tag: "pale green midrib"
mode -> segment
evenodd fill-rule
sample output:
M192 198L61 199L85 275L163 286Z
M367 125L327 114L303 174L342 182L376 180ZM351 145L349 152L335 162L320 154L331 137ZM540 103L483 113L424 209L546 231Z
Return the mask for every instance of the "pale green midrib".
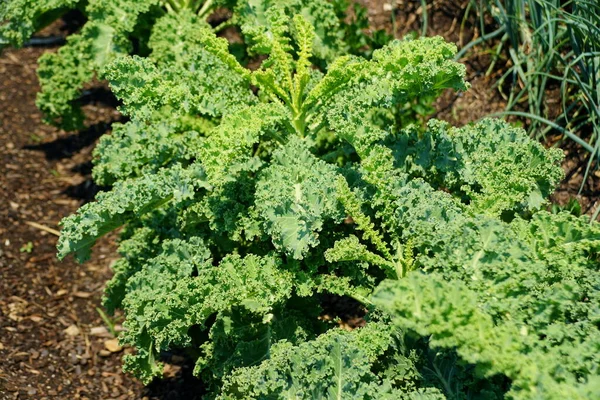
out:
M338 348L338 358L336 361L338 362L337 375L337 397L336 395L337 400L342 400L342 367L343 369L342 362L342 352L339 343L337 344Z

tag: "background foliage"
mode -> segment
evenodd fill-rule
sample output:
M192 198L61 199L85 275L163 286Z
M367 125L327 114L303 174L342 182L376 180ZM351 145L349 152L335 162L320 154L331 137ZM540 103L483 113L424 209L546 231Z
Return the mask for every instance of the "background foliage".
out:
M584 183L591 169L596 169L599 154L600 82L600 4L594 1L582 0L559 1L555 0L486 0L482 1L471 1L465 19L472 9L480 18L481 36L465 46L457 56L462 57L474 46L483 43L492 46L497 59L489 66L488 73L494 70L500 58L504 58L509 64L497 83L507 101L506 114L529 119L528 131L536 138L543 138L553 130L576 142L589 153L589 162L585 172ZM556 108L549 105L547 101L550 91L559 90L561 102ZM496 30L491 30L485 20L491 16L496 22Z

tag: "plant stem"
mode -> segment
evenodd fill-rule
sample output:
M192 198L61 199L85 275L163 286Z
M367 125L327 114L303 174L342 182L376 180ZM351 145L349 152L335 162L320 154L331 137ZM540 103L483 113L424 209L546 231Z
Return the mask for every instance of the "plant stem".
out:
M458 52L454 58L456 60L460 60L471 48L488 40L490 40L501 35L501 34L505 33L505 27L503 26L488 34L482 36L477 39L472 41L465 46Z
M212 6L213 2L213 0L206 0L203 5L200 9L197 14L199 17L204 18L206 17Z

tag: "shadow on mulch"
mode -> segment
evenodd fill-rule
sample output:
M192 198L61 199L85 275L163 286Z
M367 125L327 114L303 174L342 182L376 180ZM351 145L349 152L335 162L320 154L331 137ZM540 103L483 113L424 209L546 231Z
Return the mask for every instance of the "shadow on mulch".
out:
M22 147L23 150L42 151L47 161L56 161L71 158L75 154L97 142L101 136L110 131L112 124L116 122L123 123L129 120L126 116L122 116L108 121L99 121L85 129L65 137L61 137L53 141L38 144L26 145ZM69 171L86 177L85 181L70 186L60 193L80 201L84 204L93 200L98 192L107 188L96 185L91 178L92 165L91 159L73 166ZM116 109L120 104L112 92L104 86L87 89L77 101L81 106L92 105Z
M108 187L100 186L95 183L91 176L93 165L92 161L90 160L78 164L69 169L73 173L86 177L86 179L78 184L71 185L62 191L60 193L74 199L80 201L82 205L94 200L97 193L101 191L105 191L111 189Z
M94 124L83 130L65 137L59 138L53 141L39 144L25 145L21 149L43 152L47 161L56 161L71 158L75 154L97 142L101 136L110 131L112 124L116 122L123 123L129 119L123 116L109 121L101 121ZM91 159L73 166L70 171L85 177L85 180L77 184L71 185L60 193L80 201L84 204L93 200L98 192L108 188L99 186L95 183L91 177L91 173L93 166ZM100 104L104 106L115 108L118 104L116 98L106 88L100 87L86 92L80 101L83 104Z
M105 133L110 130L112 122L122 122L122 118L114 121L102 121L92 125L88 128L66 137L62 137L50 142L32 145L27 145L23 146L23 150L43 151L47 160L60 160L71 157L84 148L93 144Z
M92 104L102 105L116 109L121 103L109 89L104 84L103 86L93 87L89 89L84 91L77 101L81 106Z
M40 151L44 153L46 159L50 161L63 160L71 157L83 149L95 143L101 136L109 131L113 122L124 122L126 118L120 118L112 121L103 121L95 124L86 129L71 135L57 139L53 141L40 144L30 145L26 145L22 147L25 150ZM93 200L98 192L107 188L99 186L91 179L92 162L89 160L76 165L69 170L72 172L83 176L87 179L77 184L73 184L60 192L69 197L81 201L83 205Z
M63 194L73 199L80 201L82 205L90 202L94 200L97 193L101 191L105 191L110 188L99 186L95 184L92 178L89 177L82 182L78 184L70 186L60 193Z
M207 393L206 388L202 381L193 375L194 364L193 360L188 357L183 353L174 352L161 355L161 359L168 364L163 378L155 380L143 388L143 395L156 400L199 400Z

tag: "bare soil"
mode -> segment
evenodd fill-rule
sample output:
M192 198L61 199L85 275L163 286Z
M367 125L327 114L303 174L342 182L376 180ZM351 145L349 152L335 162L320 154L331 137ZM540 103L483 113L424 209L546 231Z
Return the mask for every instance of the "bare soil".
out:
M111 123L122 118L115 108L116 104L102 85L93 89L84 108L87 116L87 128L80 132L67 132L45 125L35 103L36 94L39 90L36 74L37 60L42 54L57 48L30 48L6 50L0 57L0 186L0 324L0 399L194 399L193 393L200 383L191 380L190 366L177 356L170 356L165 371L166 380L145 388L140 382L122 373L120 359L124 351L117 346L98 311L104 285L111 275L109 265L116 257L115 235L110 235L99 242L90 261L80 266L71 258L59 262L56 258L56 231L60 220L94 197L98 189L90 180L91 153L98 138L109 131ZM56 28L41 32L40 36L57 34ZM117 328L121 318L115 317Z
M98 311L105 282L110 278L110 264L116 257L115 235L109 235L98 243L89 262L80 266L70 258L60 263L55 257L56 233L60 219L76 211L81 204L92 199L98 189L90 179L91 153L98 138L109 131L111 123L122 118L115 108L116 104L100 84L86 99L87 129L77 133L63 131L44 124L35 104L38 82L35 73L39 56L56 48L30 47L18 50L6 50L0 56L0 203L0 356L0 399L194 399L201 390L201 383L191 378L191 365L178 355L166 355L165 379L146 387L121 371L121 355L127 351L117 347ZM448 93L437 103L438 117L459 125L504 109L504 100L493 86L495 75L484 75L490 61L486 52L476 50L466 61L471 89L463 94ZM589 214L599 200L600 176L592 174L578 195L587 162L585 153L569 143L564 148L567 158L564 164L566 178L553 199L565 204L573 195L580 199ZM368 7L372 23L379 28L384 28L398 37L420 29L420 3L411 0L387 1L363 1ZM461 34L460 26L466 2L434 1L428 8L428 35L439 34L452 41L465 43L478 34L477 29L467 23ZM350 327L362 324L359 316L349 313L344 317ZM41 36L61 34L59 25L37 34ZM118 315L113 321L118 327L121 319Z

